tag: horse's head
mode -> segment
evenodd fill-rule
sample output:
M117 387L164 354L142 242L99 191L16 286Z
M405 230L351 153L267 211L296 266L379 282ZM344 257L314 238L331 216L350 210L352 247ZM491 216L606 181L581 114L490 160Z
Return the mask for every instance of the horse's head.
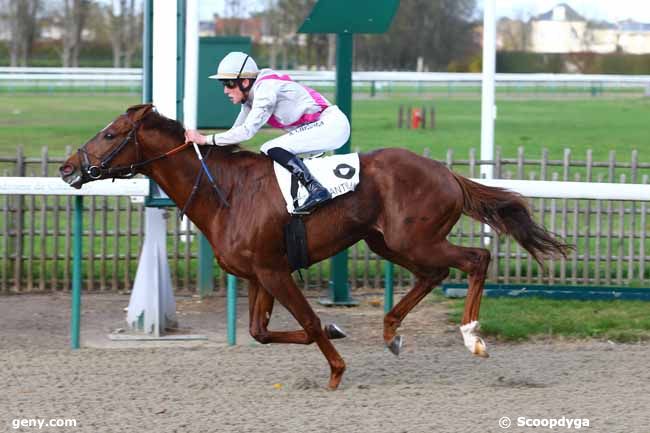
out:
M134 175L138 163L142 157L142 150L138 138L138 131L142 122L148 114L152 112L153 104L131 106L125 114L120 115L80 148L76 153L66 160L59 170L64 181L78 189L85 183L100 179L120 177L130 177Z

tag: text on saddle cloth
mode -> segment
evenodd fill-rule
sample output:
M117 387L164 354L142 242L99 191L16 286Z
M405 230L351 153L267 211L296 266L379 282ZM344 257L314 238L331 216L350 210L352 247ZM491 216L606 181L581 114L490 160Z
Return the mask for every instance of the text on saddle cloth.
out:
M313 175L321 184L329 190L333 198L355 190L360 180L360 165L358 153L351 153L353 154L335 155L326 157L307 159L303 160ZM290 172L277 163L274 163L274 168L277 180L286 203L287 211L293 214L294 209L304 203L308 196L308 192L305 187L297 182L293 177Z

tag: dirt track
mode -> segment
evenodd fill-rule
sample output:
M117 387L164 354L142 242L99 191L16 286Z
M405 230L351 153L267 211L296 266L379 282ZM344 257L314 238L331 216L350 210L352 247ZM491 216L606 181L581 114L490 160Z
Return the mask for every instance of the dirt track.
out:
M622 345L603 342L568 342L508 344L488 340L489 360L474 358L465 350L460 333L446 322L442 307L430 304L417 308L400 329L407 343L399 359L383 348L381 337L382 309L365 303L355 309L327 309L312 302L325 322L336 322L348 332L349 338L334 342L349 366L339 391L324 390L329 368L315 346L258 345L247 334L247 300L239 299L238 346L226 346L224 298L199 303L194 299L179 300L180 325L192 327L192 332L206 334L211 339L203 342L139 343L110 343L105 334L122 326L127 296L102 294L84 296L81 351L68 350L69 297L61 295L32 295L0 297L0 431L105 432L147 431L162 432L503 432L497 421L508 415L514 424L508 431L575 431L564 427L549 428L516 427L517 418L589 418L590 427L580 429L595 432L650 432L650 344ZM72 418L78 422L77 428L12 429L12 419ZM277 307L271 325L275 330L295 327L284 309Z

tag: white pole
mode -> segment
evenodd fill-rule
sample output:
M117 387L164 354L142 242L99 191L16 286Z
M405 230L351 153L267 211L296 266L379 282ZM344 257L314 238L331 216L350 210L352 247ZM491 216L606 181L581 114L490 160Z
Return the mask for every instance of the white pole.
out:
M156 337L163 335L166 328L177 327L176 316L176 306L172 288L166 248L166 231L167 223L164 209L148 207L145 210L145 238L128 307L127 322L133 330L141 330ZM152 76L153 102L159 112L169 118L176 119L177 115L176 105L177 79L176 57L177 53L177 1L159 1L154 4L153 17L153 72Z
M197 125L198 72L199 50L199 0L186 0L185 23L185 62L184 66L185 70L184 90L183 111L184 115L183 122L186 129L196 129ZM181 227L184 232L189 232L190 226L190 221L184 214L181 220ZM181 235L181 242L192 242L193 236Z
M186 5L186 23L185 28L186 32L185 43L185 77L184 90L185 98L183 102L184 112L184 123L187 129L196 129L197 123L197 102L198 86L199 26L199 0L187 0Z
M495 76L496 44L496 0L484 0L483 42L482 110L481 129L481 146L480 159L486 161L492 161L494 157L494 124L496 117L495 94ZM482 164L481 167L481 176L490 180L493 176L493 165Z
M153 55L153 102L159 112L165 116L173 119L177 118L176 105L176 92L177 72L176 67L177 45L177 1L157 1L154 6L153 27L153 38L154 42Z

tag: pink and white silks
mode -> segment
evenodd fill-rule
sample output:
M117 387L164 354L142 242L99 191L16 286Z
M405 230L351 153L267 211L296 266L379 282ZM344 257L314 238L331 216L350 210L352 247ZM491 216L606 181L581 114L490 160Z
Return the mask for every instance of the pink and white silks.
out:
M320 107L320 111L312 113L305 113L297 120L289 124L282 124L276 116L272 115L267 122L271 127L287 130L288 133L267 142L261 147L261 151L265 153L271 148L280 147L294 154L313 154L337 149L346 143L350 135L350 124L344 113L335 105L329 105L325 99L316 91L306 86L302 86L309 94L316 104ZM276 80L294 82L288 75L271 74L260 77L257 81L258 83L265 80Z

